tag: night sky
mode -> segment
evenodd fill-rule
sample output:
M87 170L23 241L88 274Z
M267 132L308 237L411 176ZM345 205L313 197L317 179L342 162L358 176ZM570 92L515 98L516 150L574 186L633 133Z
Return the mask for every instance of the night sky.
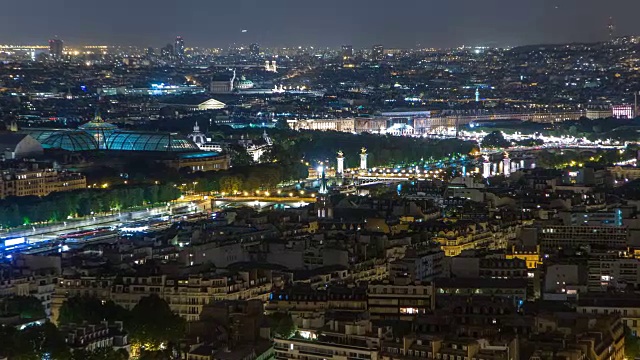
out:
M226 47L230 44L248 44L256 42L264 46L294 46L301 45L337 47L342 44L352 44L357 47L368 47L378 42L388 47L444 47L466 45L512 46L523 44L554 43L603 40L607 38L608 17L613 15L617 35L640 34L640 0L3 0L0 10L0 43L25 44L45 44L47 39L57 35L69 44L92 44L162 46L181 34L188 46Z

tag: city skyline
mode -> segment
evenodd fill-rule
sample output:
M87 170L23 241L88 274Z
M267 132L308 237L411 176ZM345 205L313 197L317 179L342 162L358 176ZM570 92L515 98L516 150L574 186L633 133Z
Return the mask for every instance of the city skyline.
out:
M193 0L183 3L182 7L170 6L169 0L126 2L119 0L91 4L77 0L66 0L64 6L41 0L30 0L4 5L8 8L0 18L0 43L28 44L43 43L57 35L69 45L96 44L150 46L159 47L173 41L176 35L184 36L186 46L223 47L231 44L246 45L257 43L267 47L308 45L322 47L336 47L342 44L353 44L357 49L379 43L389 47L408 48L421 47L494 46L501 47L545 43L588 42L607 40L609 17L613 19L616 36L640 34L640 26L632 16L640 10L640 3L629 0L616 0L605 3L592 0L550 0L516 4L502 0L479 2L468 0L439 3L418 3L406 0L390 4L381 0L367 1L359 0L343 3L333 0L301 6L292 4L285 0L276 0L266 3L253 0L204 2Z

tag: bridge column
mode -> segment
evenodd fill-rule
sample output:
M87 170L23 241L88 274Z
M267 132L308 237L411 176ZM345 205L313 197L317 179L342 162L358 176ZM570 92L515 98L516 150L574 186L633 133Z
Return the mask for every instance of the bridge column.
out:
M498 163L491 163L492 167L492 172L491 172L493 175L497 175L498 173Z
M493 165L489 162L489 158L488 156L484 156L483 169L483 177L485 178L489 178L491 175L491 165Z
M361 150L360 159L360 169L363 170L367 170L367 158L368 154L366 153L367 149L363 147Z
M337 155L337 173L339 177L342 177L344 173L344 159L345 159L343 154L342 151L339 151Z
M505 177L506 177L510 176L511 168L511 161L507 152L505 152L504 155L505 156L502 162L503 166L503 173Z

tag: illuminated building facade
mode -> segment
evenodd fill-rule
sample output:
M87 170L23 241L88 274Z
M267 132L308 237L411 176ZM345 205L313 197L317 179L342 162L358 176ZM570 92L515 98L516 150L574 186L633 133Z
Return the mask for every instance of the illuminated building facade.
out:
M612 107L612 111L613 117L623 119L630 119L634 118L634 110L632 105L616 105Z
M368 285L368 308L371 320L406 320L410 321L414 319L416 315L427 313L435 308L435 293L433 283L410 282L402 283L400 279L391 284L389 281L377 282L373 282Z
M175 50L175 55L176 57L179 61L184 60L185 52L185 47L184 40L181 36L177 36L175 41L174 52Z
M376 61L380 61L384 59L384 50L383 45L374 45L372 49L372 59Z
M1 172L0 187L0 198L4 199L9 196L45 196L55 192L72 191L86 188L86 178L82 175L78 173L66 172L59 172L53 169L31 170L14 170L5 170Z

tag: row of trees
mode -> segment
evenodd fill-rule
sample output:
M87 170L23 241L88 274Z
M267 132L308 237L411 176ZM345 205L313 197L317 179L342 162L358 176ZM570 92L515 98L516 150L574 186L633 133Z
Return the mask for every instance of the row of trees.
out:
M544 141L541 139L529 138L512 142L506 139L501 131L493 131L484 137L481 142L481 146L484 148L507 148L513 145L524 146L540 146L544 144Z
M291 164L281 163L268 163L251 166L235 167L227 171L221 172L217 172L197 173L193 175L197 183L196 190L201 191L219 191L228 193L232 193L238 191L253 191L257 189L273 189L279 184L289 182L296 182L308 177L308 167L300 162Z
M563 169L567 167L576 166L580 167L589 164L594 165L609 166L615 163L634 157L637 152L634 148L629 148L622 152L615 150L603 150L583 152L571 150L556 151L542 150L536 153L536 164L541 167L548 168L554 168Z
M0 201L0 225L7 227L16 227L24 224L62 221L70 217L81 217L99 213L105 213L140 206L162 203L174 200L181 196L181 191L171 184L152 185L142 184L140 185L126 185L105 189L86 189L68 192L56 192L44 197L10 197Z
M640 126L640 117L633 119L622 119L612 118L592 120L587 118L571 121L566 121L550 125L546 123L523 122L515 120L511 123L503 122L499 125L495 126L483 126L472 129L467 129L467 131L488 131L488 129L496 131L501 131L511 134L518 132L524 134L542 134L550 136L571 136L581 138L586 138L592 141L607 139L614 139L622 142L627 141L635 141L637 137L635 132Z
M422 138L367 134L354 134L342 132L325 131L305 131L301 132L287 131L274 132L274 145L269 153L264 155L266 160L293 163L302 159L311 162L328 160L335 164L336 151L341 150L345 155L345 167L357 167L360 161L359 156L361 148L366 148L368 155L368 163L370 167L398 164L406 164L417 163L424 159L441 159L457 155L465 155L471 152L478 146L474 143L457 139L448 139L438 140Z

